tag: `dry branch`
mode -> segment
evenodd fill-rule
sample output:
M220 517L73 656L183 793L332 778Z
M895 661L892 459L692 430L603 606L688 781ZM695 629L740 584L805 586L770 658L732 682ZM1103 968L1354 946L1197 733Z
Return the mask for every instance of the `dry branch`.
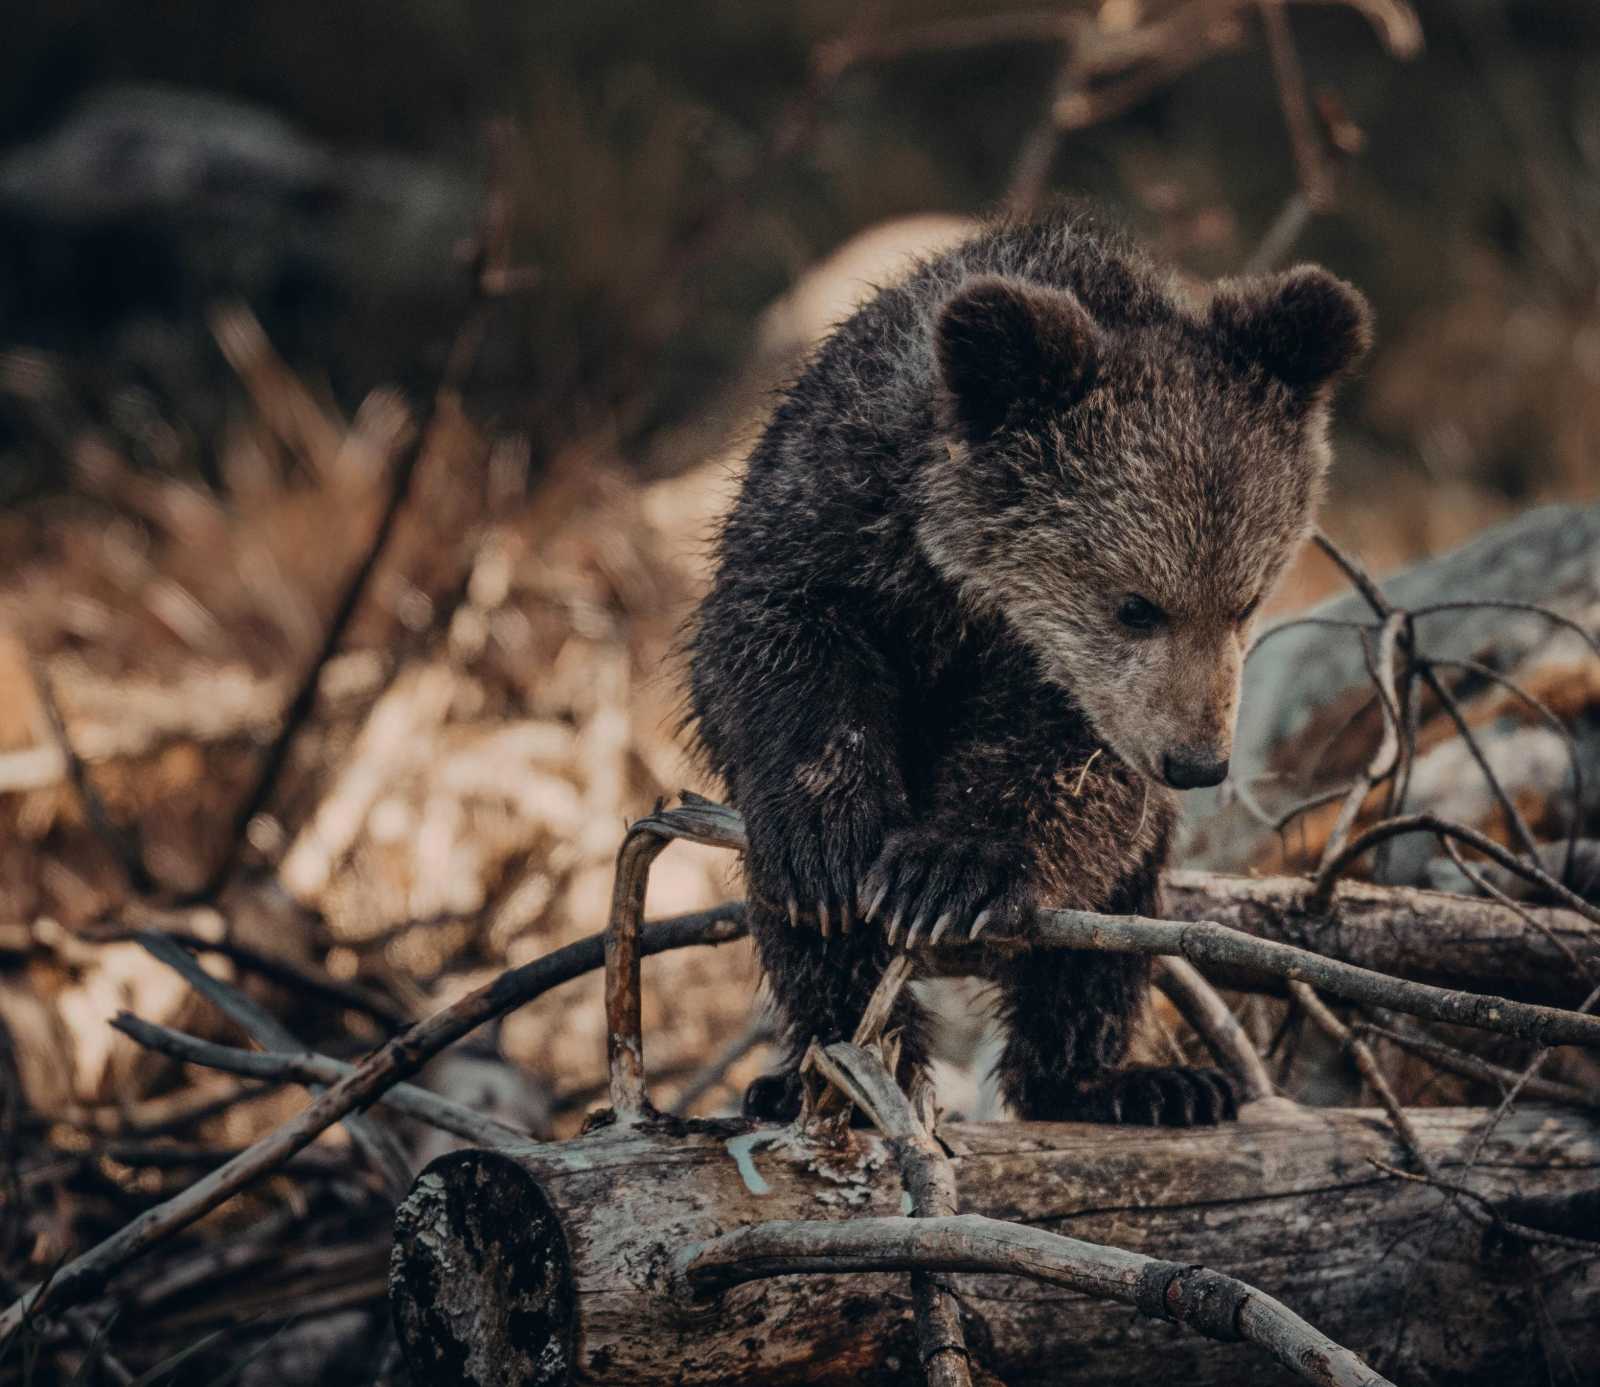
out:
M986 935L980 945L954 940L921 947L947 971L983 975L985 957L997 949L1059 948L1180 957L1195 965L1313 985L1341 998L1432 1020L1470 1026L1539 1043L1600 1046L1600 1018L1497 996L1444 988L1380 973L1269 939L1259 939L1208 919L1181 922L1068 910L1042 910L1024 934L1009 937ZM743 823L736 811L689 794L680 808L656 812L630 826L619 853L617 878L606 942L608 1043L613 1103L619 1122L637 1122L651 1115L645 1091L637 936L650 862L674 837L742 851L746 844ZM1326 915L1332 886L1311 896L1313 910ZM1363 845L1368 833L1349 845L1339 857L1348 857ZM1585 904L1582 915L1597 913Z
M1395 1094L1375 1056L1362 1037L1347 1027L1305 983L1292 983L1290 989L1293 999L1325 1034L1347 1053L1378 1100L1411 1159L1424 1174L1435 1177L1437 1172L1424 1151L1408 1113Z
M899 1278L861 1271L776 1277L727 1289L711 1304L683 1300L667 1270L732 1230L775 1220L822 1224L825 1236L886 1246L875 1232L916 1239L919 1219L906 1219L895 1156L878 1136L855 1131L843 1147L806 1143L792 1131L730 1123L666 1123L607 1128L575 1143L444 1156L422 1175L399 1218L391 1295L412 1372L439 1387L569 1382L648 1384L917 1382L913 1313ZM1408 1285L1428 1308L1376 1367L1397 1383L1474 1379L1521 1387L1544 1382L1538 1318L1583 1362L1600 1353L1600 1284L1592 1277L1537 1274L1535 1286L1494 1274L1479 1230L1461 1220L1437 1222L1440 1194L1375 1170L1372 1159L1398 1165L1406 1158L1378 1111L1303 1111L1272 1103L1230 1125L1182 1132L1075 1124L958 1124L941 1129L966 1211L1092 1242L1155 1249L1179 1266L1206 1264L1264 1289L1342 1343L1392 1345L1396 1310ZM1101 1387L1160 1376L1198 1387L1265 1387L1285 1381L1275 1362L1129 1315L1123 1305L993 1274L951 1276L975 1370L1017 1387L1062 1382ZM1494 1205L1532 1195L1556 1208L1589 1192L1600 1151L1600 1123L1574 1111L1528 1109L1510 1115L1469 1177L1461 1169L1483 1112L1434 1108L1413 1113L1419 1143L1437 1168ZM1438 1226L1440 1242L1425 1258L1407 1240L1408 1232ZM748 1246L765 1233L734 1234ZM910 1258L876 1263L903 1270Z
M356 1066L315 1052L261 1053L211 1043L121 1012L110 1024L140 1045L183 1062L247 1077L292 1081L324 1087L349 1076ZM522 1144L534 1139L533 1135L417 1086L402 1083L385 1090L377 1100L396 1111L480 1145Z
M1569 1104L1600 1112L1600 1094L1593 1093L1576 1084L1518 1074L1509 1069L1426 1036L1401 1031L1367 1022L1360 1022L1351 1028L1353 1034L1381 1039L1426 1059L1440 1069L1498 1087L1504 1095L1520 1082L1522 1092L1540 1102Z
M1336 996L1432 1020L1470 1026L1544 1044L1600 1045L1600 1019L1561 1009L1518 1002L1496 996L1445 989L1381 974L1270 940L1256 939L1211 921L1180 922L1059 910L1043 913L1028 937L994 938L991 944L1024 947L1046 946L1099 951L1179 956L1198 966L1267 974L1291 982L1305 982Z
M884 1064L859 1045L840 1043L811 1051L815 1066L867 1114L895 1156L914 1217L924 1220L949 1218L959 1212L956 1181L949 1157L920 1119ZM928 1387L971 1387L970 1356L961 1325L959 1304L946 1283L926 1267L911 1269L920 1365L926 1374Z
M1133 1306L1145 1314L1183 1324L1219 1341L1245 1340L1266 1349L1296 1375L1328 1387L1393 1387L1356 1356L1326 1337L1275 1300L1235 1279L1195 1265L1184 1266L1002 1220L968 1215L933 1219L868 1218L844 1221L767 1221L686 1248L674 1258L671 1273L688 1294L708 1295L754 1280L799 1273L907 1270L992 1273L1021 1277Z
M1419 644L1436 662L1474 661L1511 676L1534 661L1596 648L1589 629L1600 606L1600 578L1592 559L1600 537L1600 505L1550 506L1528 512L1488 531L1463 546L1386 578L1377 588L1390 608L1409 611ZM1233 761L1235 782L1247 786L1278 768L1303 773L1308 757L1301 755L1372 693L1359 633L1376 629L1368 600L1359 590L1322 604L1309 615L1270 630L1258 641L1247 666ZM1184 857L1194 865L1223 870L1244 868L1270 844L1271 838L1243 798L1200 793L1186 797L1185 812L1190 827ZM1297 799L1326 789L1326 780L1300 781L1297 776L1289 783Z
M195 954L214 954L226 958L239 969L274 983L299 996L313 996L334 1007L356 1011L377 1021L388 1031L401 1029L414 1019L391 1002L359 984L341 981L315 969L250 947L231 938L213 939L192 931L190 912L164 910L133 902L121 914L117 925L83 932L81 938L100 944L138 939L143 934L161 934Z
M1294 945L1371 970L1443 986L1475 990L1494 989L1523 1000L1570 1006L1580 1002L1588 989L1572 967L1571 954L1585 960L1600 957L1600 929L1573 911L1527 907L1548 934L1530 930L1516 912L1492 901L1414 888L1342 882L1325 906L1312 902L1310 882L1293 877L1248 878L1193 871L1172 871L1163 880L1164 909L1173 919L1209 919L1255 936ZM1222 969L1211 976L1229 986L1262 985L1262 980Z
M620 953L613 938L592 937L511 972L389 1041L292 1119L189 1188L64 1266L42 1296L37 1287L0 1315L0 1341L14 1331L32 1306L43 1312L68 1306L98 1292L107 1279L133 1258L188 1225L300 1151L328 1127L369 1104L449 1044L485 1022L567 980L608 962L608 1008L613 1024L613 1054L641 1056L637 1025L637 969L616 968L617 962L665 949L732 939L744 932L737 908L728 907L637 931L636 905L642 900L642 874L620 897L611 933L636 932ZM1041 922L1036 943L1078 948L1113 948L1151 953L1174 953L1231 970L1258 971L1293 980L1311 980L1340 995L1397 1010L1487 1026L1556 1043L1566 1039L1592 1040L1600 1020L1437 989L1381 976L1219 926L1053 912ZM680 836L730 847L742 846L742 826L733 812L697 799L682 808L636 825L629 843ZM635 1122L647 1118L641 1063ZM617 1028L618 1014L632 1021L632 1033Z
M1155 978L1156 983L1204 1042L1215 1060L1232 1076L1238 1087L1240 1099L1247 1102L1271 1096L1275 1090L1262 1058L1232 1010L1200 972L1185 960L1171 956L1160 959Z
M180 974L192 987L265 1048L284 1053L294 1053L303 1049L294 1035L248 995L210 975L182 945L164 933L152 931L137 934L138 942L153 956ZM352 1112L344 1117L343 1124L352 1141L372 1167L396 1193L404 1190L413 1171L392 1136L363 1114ZM313 1093L322 1092L320 1085L312 1087Z

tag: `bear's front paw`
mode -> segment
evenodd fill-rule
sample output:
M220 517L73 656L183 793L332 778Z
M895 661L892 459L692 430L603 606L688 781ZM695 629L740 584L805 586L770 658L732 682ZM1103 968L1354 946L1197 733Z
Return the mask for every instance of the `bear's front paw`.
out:
M1186 1067L1140 1067L1118 1071L1084 1093L1070 1116L1080 1120L1148 1126L1163 1125L1181 1127L1215 1124L1237 1118L1237 1095L1232 1079L1217 1069Z
M753 894L787 913L791 926L815 925L826 939L837 930L848 934L856 918L857 882L875 858L884 839L884 817L871 803L856 800L845 803L795 803L747 811L748 848L746 867Z
M887 922L887 939L892 945L904 929L906 948L914 946L926 933L928 943L936 943L948 933L954 937L973 939L991 925L1010 932L1032 917L1032 905L1025 884L1025 865L1013 850L931 829L913 828L890 834L875 864L860 883L859 903L864 920Z

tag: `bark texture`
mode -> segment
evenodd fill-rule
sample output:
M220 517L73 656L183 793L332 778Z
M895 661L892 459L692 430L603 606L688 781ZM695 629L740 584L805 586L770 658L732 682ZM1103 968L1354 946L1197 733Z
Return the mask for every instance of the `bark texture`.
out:
M758 1221L901 1215L906 1207L894 1156L878 1136L852 1131L846 1149L808 1147L788 1130L733 1123L655 1123L554 1146L453 1152L420 1177L398 1220L391 1294L405 1354L420 1382L496 1387L528 1383L919 1383L910 1291L904 1276L856 1273L776 1277L695 1301L671 1277L672 1260L700 1241ZM1519 1246L1445 1209L1446 1195L1375 1167L1406 1162L1379 1112L1300 1109L1270 1100L1232 1126L1176 1132L1069 1124L956 1124L946 1128L963 1209L1235 1275L1277 1298L1405 1387L1491 1382L1502 1387L1570 1380L1568 1365L1600 1358L1600 1273L1583 1257ZM1244 1345L1219 1343L1075 1292L1005 1276L951 1275L977 1380L1104 1387L1158 1377L1196 1387L1263 1387L1293 1380L1278 1363ZM1439 1108L1412 1113L1425 1151L1446 1180L1461 1180L1517 1218L1569 1234L1594 1236L1600 1119L1563 1110L1529 1108L1504 1119L1470 1175L1461 1166L1486 1113Z

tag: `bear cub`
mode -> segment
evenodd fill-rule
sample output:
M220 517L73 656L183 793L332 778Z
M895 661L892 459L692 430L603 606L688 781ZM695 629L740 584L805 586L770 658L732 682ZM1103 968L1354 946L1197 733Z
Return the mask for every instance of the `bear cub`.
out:
M1219 784L1227 771L1243 657L1254 613L1309 530L1327 465L1330 394L1369 344L1370 314L1361 294L1320 267L1219 283L1196 299L1125 241L1075 212L994 226L881 291L832 333L775 408L719 537L716 574L690 633L690 717L700 748L747 824L749 920L789 1051L786 1065L746 1094L750 1115L787 1120L799 1107L798 1061L810 1040L848 1039L894 948L985 931L1023 933L1040 906L1160 915L1159 884L1175 816L1175 791ZM1231 1118L1235 1094L1221 1074L1192 1068L1120 1068L1149 979L1147 958L1042 949L1003 954L989 965L1007 1035L996 1073L1019 1117L1187 1125ZM907 991L889 1025L901 1033L900 1081L910 1088L926 1065L925 1019Z

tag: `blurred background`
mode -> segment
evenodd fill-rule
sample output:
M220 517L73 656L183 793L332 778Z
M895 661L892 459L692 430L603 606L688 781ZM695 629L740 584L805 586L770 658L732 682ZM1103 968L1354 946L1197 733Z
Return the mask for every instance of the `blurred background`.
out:
M141 1052L105 1025L118 1008L237 1043L238 1032L127 936L151 921L230 950L206 956L318 1048L348 1057L512 965L602 927L623 823L684 786L715 793L683 755L672 644L705 574L705 544L772 391L861 294L992 213L1088 195L1196 278L1318 259L1363 288L1378 311L1379 349L1341 407L1327 528L1381 573L1438 552L1537 502L1593 499L1600 432L1600 10L1583 0L1106 0L1030 10L945 0L541 4L55 0L12 9L0 53L0 1096L0 1289L5 1298L297 1108L302 1090L228 1080ZM102 1352L66 1330L49 1351L116 1382L221 1329L187 1371L310 1382L371 1379L391 1206L330 1134L316 1168L279 1176L197 1229L137 1289ZM719 1048L744 1036L743 1056L694 1098L696 1112L726 1111L765 1059L746 947L665 956L648 965L645 1022L659 1101L673 1102ZM603 1093L604 1027L597 986L577 984L513 1015L478 1047L504 1111L544 1132L571 1133ZM652 878L652 914L698 909L739 894L725 855L675 846ZM1329 561L1308 554L1277 599L1280 614L1341 586ZM194 1258L222 1230L239 1250L224 1272ZM76 789L58 718L95 794Z

